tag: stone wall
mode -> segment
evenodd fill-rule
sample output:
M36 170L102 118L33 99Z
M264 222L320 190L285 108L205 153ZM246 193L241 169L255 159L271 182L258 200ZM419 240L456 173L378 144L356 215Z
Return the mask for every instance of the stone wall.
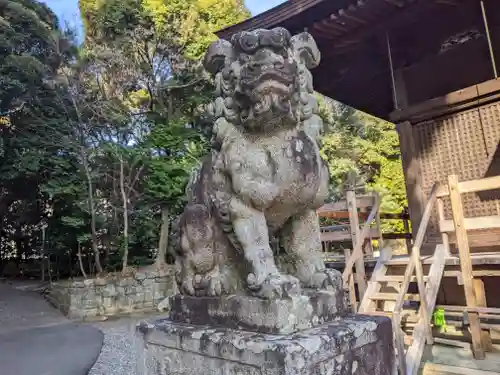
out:
M102 278L66 281L54 283L53 287L47 292L46 296L49 301L71 318L80 319L90 318L98 316L110 316L120 314L124 314L141 311L143 312L154 311L162 300L177 293L173 265L161 270L137 270L133 275L123 276L116 274L108 275Z

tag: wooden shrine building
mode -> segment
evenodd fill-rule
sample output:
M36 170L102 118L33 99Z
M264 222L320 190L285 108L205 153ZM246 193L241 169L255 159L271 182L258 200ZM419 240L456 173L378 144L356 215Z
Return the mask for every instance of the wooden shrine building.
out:
M312 72L316 89L319 93L372 115L395 123L398 131L408 198L413 241L411 254L403 259L383 247L368 284L364 279L362 244L370 228L366 224L345 264L344 285L349 280L351 300L356 299L353 277L355 264L359 299L357 312L389 314L393 321L400 374L416 375L426 345L438 341L431 330L431 317L436 306L463 319L460 326L468 332L475 359L490 359L492 345L489 319L496 319L496 330L500 331L500 301L496 292L500 275L500 77L500 0L290 0L264 13L218 32L219 37L227 39L236 32L261 28L285 27L293 34L306 31L313 35L321 52L322 62ZM412 316L414 327L411 334L405 333L401 317L411 315L407 303L410 284L416 281L419 286L418 306ZM499 372L500 357L495 362L481 361L485 370ZM451 365L473 368L456 354L451 354ZM376 217L376 207L369 216Z
M399 134L412 224L415 234L418 229L429 192L434 182L445 182L449 175L456 174L461 182L500 174L500 80L498 76L500 56L500 14L498 0L290 0L264 13L218 32L219 37L228 38L235 32L260 28L284 27L294 34L305 30L313 35L321 52L322 60L319 66L312 71L316 90L322 94L367 113L396 123ZM500 192L485 194L467 194L463 197L466 217L500 215ZM480 239L481 245L500 245L500 232L489 231L487 239L482 232L470 234L472 246ZM437 217L433 215L428 233L429 242L437 233ZM445 204L446 215L451 216L449 204ZM433 247L424 247L423 253L432 251Z

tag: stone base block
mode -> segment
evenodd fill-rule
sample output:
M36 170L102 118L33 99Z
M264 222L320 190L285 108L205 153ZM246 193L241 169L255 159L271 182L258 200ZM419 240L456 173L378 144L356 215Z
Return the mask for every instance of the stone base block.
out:
M142 323L138 326L139 339L145 341L145 346L140 348L140 367L137 375L307 375L391 375L394 364L394 356L391 321L387 318L355 315L289 335L275 335L251 332L226 328L216 328L179 323L166 320L157 321L152 324Z
M338 317L347 316L348 308L345 293L339 288L337 292L323 291L305 291L306 294L282 299L268 300L254 297L233 295L218 297L198 297L178 295L170 298L170 319L175 322L202 325L220 326L229 328L275 334L288 334L320 325L333 320Z

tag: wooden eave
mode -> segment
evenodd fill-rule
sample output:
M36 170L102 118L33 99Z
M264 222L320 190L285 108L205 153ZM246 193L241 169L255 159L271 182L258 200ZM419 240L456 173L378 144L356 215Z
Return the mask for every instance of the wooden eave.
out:
M461 4L472 0L290 0L253 18L219 31L216 35L227 40L236 32L261 28L285 27L293 34L306 30L314 36L322 55L322 63L313 72L316 90L325 95L375 116L388 120L390 114L394 109L393 95L387 49L386 33L393 33L396 40L401 29L407 34L426 33L421 27L427 23L437 24L446 18L446 12L456 8ZM404 59L393 56L396 64L404 65ZM402 49L408 48L401 42ZM425 55L426 50L418 52Z

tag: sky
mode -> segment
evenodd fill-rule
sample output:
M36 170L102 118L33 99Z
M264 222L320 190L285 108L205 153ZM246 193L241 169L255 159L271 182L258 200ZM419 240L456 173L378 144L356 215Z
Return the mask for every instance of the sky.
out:
M41 2L48 4L58 17L62 23L68 26L72 29L81 29L81 23L79 15L78 0L41 0ZM286 0L245 0L245 4L252 14L254 16L282 3Z

